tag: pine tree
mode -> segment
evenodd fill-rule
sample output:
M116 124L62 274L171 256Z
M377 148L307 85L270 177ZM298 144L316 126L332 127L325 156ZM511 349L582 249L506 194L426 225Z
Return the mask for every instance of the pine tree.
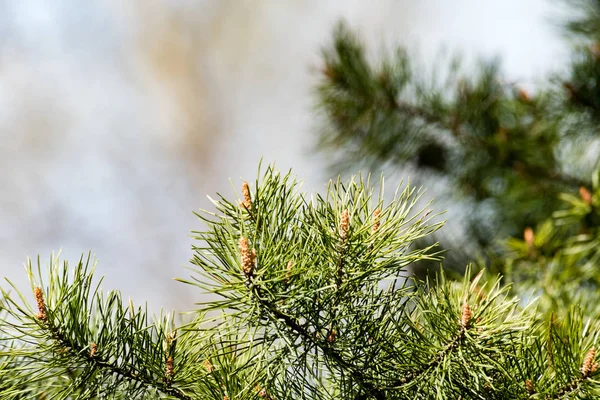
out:
M205 228L197 232L190 277L180 281L212 294L214 299L199 305L182 319L165 313L151 319L144 308L124 303L119 292L104 293L95 277L92 257L82 257L73 268L52 256L47 268L29 262L26 268L31 284L30 295L11 284L3 289L0 329L0 398L5 399L295 399L594 399L600 394L596 353L600 323L576 307L548 316L535 300L525 301L498 277L468 268L463 280L449 280L441 269L434 278L423 281L408 275L411 265L422 260L440 260L436 246L421 248L415 244L441 228L428 208L416 209L421 191L403 184L391 195L385 195L383 179L375 185L359 176L347 182L330 182L324 196L304 194L294 176L270 168L253 184L243 182L240 199L232 201L220 195L212 210L197 213ZM574 209L558 218L581 214L581 201L572 198ZM534 234L526 243L541 244L541 234ZM595 191L592 202L600 200L600 192Z
M446 266L461 269L475 258L484 256L485 262L504 272L506 251L502 241L508 237L523 238L524 232L541 224L565 206L559 198L562 193L590 193L593 177L600 167L598 152L598 124L600 117L600 4L597 0L569 0L572 17L563 24L574 46L573 54L565 73L554 75L534 93L527 92L518 83L510 82L504 77L497 61L485 62L478 68L462 69L458 58L436 65L437 78L432 79L427 68L416 64L403 47L376 63L369 62L359 36L343 23L335 31L332 45L324 51L323 79L318 87L319 108L325 117L318 148L326 151L336 173L365 166L375 170L381 166L417 169L421 177L439 179L449 183L452 190L444 195L459 201L466 200L470 211L467 215L468 232L462 250L454 248L446 256ZM592 222L598 227L598 210L588 206L587 227Z

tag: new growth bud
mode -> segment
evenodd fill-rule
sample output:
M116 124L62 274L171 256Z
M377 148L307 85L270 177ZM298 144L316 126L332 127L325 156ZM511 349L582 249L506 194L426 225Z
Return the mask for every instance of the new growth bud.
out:
M532 228L530 227L526 227L523 234L525 243L526 243L528 247L532 247L534 243L534 233Z
M173 375L173 368L174 370L173 363L173 359L172 357L168 357L166 360L166 363L165 374L167 378L171 378Z
M46 321L47 319L47 315L46 306L44 300L43 293L40 287L36 287L35 290L35 298L37 303L38 311L37 318L42 321Z
M583 186L582 185L579 189L579 192L582 199L587 205L591 205L592 203L592 195L588 189Z
M586 378L596 371L598 364L594 362L596 352L594 347L592 347L586 354L583 361L582 366L580 371L581 371L582 376Z
M533 383L530 379L527 379L525 382L525 387L527 391L530 395L535 393L535 391Z
M97 344L94 342L92 342L90 346L89 355L90 358L92 358L96 355L97 351Z
M470 324L472 316L472 312L470 307L468 303L466 302L465 302L462 307L462 312L460 321L461 325L464 329L468 329L470 326Z
M347 209L345 209L342 213L339 227L339 231L340 237L343 243L346 240L349 229L349 214Z
M378 208L374 210L373 217L373 224L372 231L373 233L377 232L380 227L380 209Z
M524 103L528 103L531 99L529 93L523 89L522 88L518 90L519 99Z
M333 343L336 339L336 331L333 329L331 329L331 330L328 337L328 341L329 343Z
M244 181L242 187L242 192L244 199L241 204L249 211L253 210L252 209L252 203L250 194L250 190L248 182Z
M257 386L256 384L255 389L257 393L260 398L270 399L270 397L268 393L265 388L261 388L258 384Z
M294 262L293 261L289 261L287 265L286 270L285 279L286 283L289 282L290 279L292 274L292 270L294 265Z
M251 276L253 272L256 258L256 253L254 249L251 251L249 250L248 241L244 236L239 239L239 245L241 260L241 264L243 273L247 276Z

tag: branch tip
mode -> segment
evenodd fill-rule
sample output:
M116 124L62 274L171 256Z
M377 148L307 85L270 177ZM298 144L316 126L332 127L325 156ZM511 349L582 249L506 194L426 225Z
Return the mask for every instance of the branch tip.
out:
M468 303L466 302L462 305L462 309L461 320L460 320L462 328L467 329L470 327L471 320L472 316L472 311Z
M252 202L251 198L249 185L247 181L244 181L242 185L242 192L244 199L242 202L243 207L244 207L249 211L253 210L252 209Z
M288 283L290 279L292 274L292 270L294 265L294 262L290 260L287 265L286 270L285 279L286 283Z
M168 380L169 379L173 376L174 369L173 360L173 358L171 357L167 357L166 361L165 374Z
M90 358L94 358L97 352L97 344L94 342L93 341L90 345L89 356Z
M256 253L255 249L249 250L248 240L244 237L239 238L239 245L241 261L242 272L247 276L252 276L254 269L255 262L256 258Z
M374 233L378 231L380 227L380 212L381 212L380 208L376 208L374 211L373 216L373 222L372 233Z
M36 287L35 290L35 297L38 309L38 311L37 318L41 321L46 321L47 319L47 314L46 307L42 290L40 287Z
M339 228L339 232L342 242L346 240L349 229L349 214L347 209L344 209L344 210L341 215L341 218Z
M596 352L593 346L586 354L583 361L581 369L581 373L584 378L588 377L595 372L598 367L598 363L594 363L595 355L596 357Z
M587 205L591 205L592 203L592 195L588 189L586 187L582 186L579 189L579 193L582 199Z

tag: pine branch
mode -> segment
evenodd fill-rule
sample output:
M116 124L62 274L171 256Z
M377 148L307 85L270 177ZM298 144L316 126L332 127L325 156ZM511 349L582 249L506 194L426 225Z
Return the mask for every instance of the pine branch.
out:
M546 320L543 313L512 293L500 277L489 277L481 270L472 280L470 267L461 282L449 280L441 270L434 281L406 280L405 268L415 261L434 257L430 248L414 248L415 241L435 231L441 225L432 223L429 212L413 210L420 193L409 187L397 191L391 201L385 202L382 193L376 197L368 182L356 178L348 184L331 183L325 196L315 196L310 200L296 189L297 181L270 168L251 192L249 183L242 186L243 199L239 204L222 199L215 203L218 212L203 217L209 228L196 234L203 240L194 257L195 271L212 280L186 281L221 296L201 306L192 322L176 329L171 316L162 316L150 324L144 311L123 306L119 292L102 295L99 286L92 284L92 269L82 259L72 273L52 259L47 284L45 274L27 267L35 297L34 307L18 290L15 296L3 291L2 307L7 314L0 319L0 395L16 400L34 396L92 398L99 395L120 399L160 396L186 400L213 399L321 399L388 400L411 398L512 400L530 398L560 399L575 396L591 398L600 392L595 349L600 343L600 320L584 321L583 313L575 310ZM600 203L600 178L595 178L592 191L582 191L580 199L569 198L575 209L556 216L561 221L578 222ZM532 230L524 237L523 251L542 245L543 236ZM578 250L587 257L596 257L593 243ZM205 319L205 313L219 309L220 315Z
M40 327L48 332L51 338L55 341L59 348L65 349L63 354L69 354L75 360L84 362L90 367L94 369L96 368L108 371L111 374L115 374L134 382L144 385L144 386L157 389L163 393L174 397L178 399L189 400L193 399L188 396L177 388L171 387L170 383L167 379L162 383L151 380L144 376L137 374L134 370L122 367L99 356L86 347L81 347L76 343L67 339L60 329L49 321L40 323ZM94 349L96 347L94 342Z
M62 393L72 394L80 392L98 391L101 387L106 395L115 394L125 388L141 393L156 390L179 399L193 399L187 393L173 385L173 360L176 356L174 334L163 331L171 316L148 326L146 314L140 309L135 310L131 303L129 309L123 307L119 292L112 292L105 298L92 283L94 266L89 267L90 257L86 262L81 259L70 280L67 274L69 269L66 264L61 269L56 258L52 260L49 277L49 291L45 294L39 285L43 279L38 261L39 274L35 276L30 263L27 269L34 288L37 312L30 307L24 296L17 292L22 300L21 305L5 292L8 316L3 319L0 329L7 338L21 345L6 349L5 354L9 356L29 360L19 374L26 376L28 371L53 379L64 375L71 382L61 388ZM21 321L21 324L9 323L10 319ZM14 382L21 378L17 375Z
M384 392L380 389L375 387L362 373L357 367L345 360L343 356L337 352L329 340L319 340L293 318L282 312L273 304L266 299L259 286L253 284L251 276L249 278L250 282L249 286L260 306L272 316L277 321L281 321L294 332L299 335L306 341L314 345L322 351L326 356L332 360L343 370L350 374L352 378L356 379L359 384L365 391L368 396L373 396L378 400L385 400Z

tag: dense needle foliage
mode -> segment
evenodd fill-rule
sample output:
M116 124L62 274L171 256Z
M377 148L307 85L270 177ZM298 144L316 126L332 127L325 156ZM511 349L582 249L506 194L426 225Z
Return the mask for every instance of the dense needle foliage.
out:
M0 326L0 398L5 399L156 399L497 399L596 398L600 392L596 359L599 323L575 308L551 316L536 301L519 298L499 279L468 269L463 281L448 280L440 270L435 279L425 281L409 278L407 271L415 261L439 259L435 246L420 249L415 243L441 228L428 208L415 208L421 191L402 184L394 194L384 194L383 179L375 185L358 177L346 183L330 182L324 195L305 195L295 177L270 168L253 184L243 183L240 200L217 199L213 211L200 211L203 229L194 233L198 240L189 278L181 281L213 294L212 300L199 305L184 322L170 314L150 318L144 309L123 302L118 292L102 293L89 256L72 267L53 258L46 268L28 263L26 269L31 281L30 291L8 285L4 288ZM541 248L540 236L533 237L534 246ZM515 242L515 263L520 262Z

